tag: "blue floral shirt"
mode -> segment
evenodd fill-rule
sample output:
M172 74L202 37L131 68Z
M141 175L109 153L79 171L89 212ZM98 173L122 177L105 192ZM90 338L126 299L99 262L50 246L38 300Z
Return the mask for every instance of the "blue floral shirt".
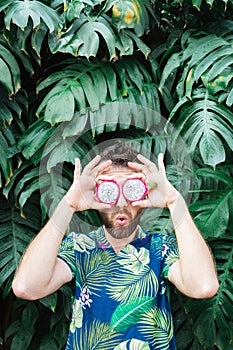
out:
M136 239L125 247L117 255L105 237L103 227L88 234L80 234L72 233L63 240L59 252L59 258L63 259L70 267L76 283L74 304L66 350L127 350L131 349L144 350L176 350L171 311L169 301L167 285L167 276L169 268L178 258L178 252L175 238L171 235L151 234L145 232L140 228Z

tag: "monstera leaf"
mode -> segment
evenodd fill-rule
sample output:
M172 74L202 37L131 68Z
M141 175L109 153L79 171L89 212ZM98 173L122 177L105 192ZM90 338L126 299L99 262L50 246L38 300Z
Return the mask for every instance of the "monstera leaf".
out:
M180 109L180 115L178 119L174 124L178 134L182 136L186 141L187 147L192 154L198 145L204 164L214 167L225 160L226 154L222 139L226 142L229 148L233 149L232 134L232 126L233 116L232 112L225 107L219 104L214 97L209 94L205 89L198 89L193 92L192 98L192 102L185 97L179 101L171 113L169 120L173 119L176 112Z
M67 47L68 50L75 49L74 54L88 57L92 56L96 56L100 43L100 34L107 45L110 56L110 60L116 57L115 48L115 36L113 31L109 22L102 17L98 19L88 17L83 14L81 14L80 18L76 19L71 26L67 32L60 36L61 40L58 36L57 38L50 36L51 40L49 42L50 48L53 53L64 48L63 53Z
M42 47L46 44L47 34L48 29L47 29L46 25L42 22L37 26L36 30L33 30L33 25L30 21L25 29L21 29L20 27L15 28L11 31L5 31L5 36L17 58L22 62L23 66L26 70L32 77L35 71L41 63Z
M110 64L96 61L89 61L85 59L74 61L64 61L59 70L51 74L37 85L39 92L43 90L47 92L37 111L38 116L44 116L44 120L53 125L61 122L70 121L74 124L79 121L77 111L81 115L85 114L85 109L88 116L86 121L90 119L93 135L101 133L105 127L109 131L114 131L119 121L125 128L134 123L132 119L134 114L136 125L140 127L144 126L148 129L158 121L155 113L160 111L159 99L155 82L154 84L148 70L137 59L126 58L111 65ZM124 102L132 106L130 114L124 113L123 106ZM106 106L111 102L110 109L114 107L114 114ZM145 112L141 109L137 106L145 106ZM106 112L108 116L106 120Z
M175 88L180 100L184 96L191 98L194 90L197 84L203 82L206 87L211 94L219 96L219 101L227 100L227 105L231 106L233 102L233 76L232 72L233 62L232 36L233 30L233 26L231 21L223 21L213 23L207 27L206 31L200 32L196 30L192 30L186 31L181 38L181 50L175 53L172 49L165 57L166 63L163 70L159 87L162 94L165 94L167 89ZM171 80L174 84L174 78L181 68L181 77L175 86L171 85Z
M183 88L185 92L185 95L190 97L193 86L195 82L205 74L205 79L210 83L214 78L218 76L221 81L221 75L227 67L233 63L232 58L233 51L232 50L232 40L228 38L228 42L224 37L220 37L214 34L210 34L206 33L203 37L195 39L194 40L190 34L190 38L187 38L187 48L184 49L182 56L182 62L185 62L187 68L183 71L183 75L181 79L181 83L177 86L177 90L180 95L183 95ZM185 82L184 88L182 86L183 82ZM194 33L191 34L194 36Z
M39 1L35 0L0 0L0 11L5 10L5 15L4 19L5 25L7 30L10 30L11 24L12 22L22 29L26 28L30 19L31 19L33 24L33 28L37 27L42 21L51 32L55 30L59 26L60 18L56 12L56 11Z
M107 15L93 16L91 17L81 13L80 17L75 19L67 29L65 28L59 32L59 36L55 32L49 35L48 43L51 51L54 53L58 52L69 53L75 56L96 57L101 51L103 55L108 55L110 61L118 58L118 54L123 55L132 55L132 48L135 43L139 49L146 55L147 57L151 49L133 33L126 30L122 32L117 32L112 25L111 20Z

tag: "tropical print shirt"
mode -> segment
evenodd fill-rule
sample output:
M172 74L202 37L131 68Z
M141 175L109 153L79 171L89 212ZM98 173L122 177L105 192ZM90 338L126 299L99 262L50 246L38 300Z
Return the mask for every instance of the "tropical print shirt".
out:
M136 239L117 254L105 238L103 226L88 234L80 234L72 233L64 239L61 245L58 256L69 265L76 283L73 310L66 350L150 350L176 350L167 284L167 276L169 268L178 258L178 252L175 238L171 235L151 234L145 232L140 228Z

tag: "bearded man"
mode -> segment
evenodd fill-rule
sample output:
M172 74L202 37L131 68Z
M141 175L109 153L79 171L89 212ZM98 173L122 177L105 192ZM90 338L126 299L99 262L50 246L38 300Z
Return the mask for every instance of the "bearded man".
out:
M165 350L176 350L171 311L169 300L169 282L173 283L178 290L191 298L210 298L217 292L219 286L214 263L211 253L205 241L193 221L183 197L167 179L162 153L158 157L158 166L122 143L118 143L105 150L102 154L95 157L81 172L79 158L75 160L74 180L70 188L58 205L49 221L29 246L23 257L13 282L13 289L16 295L25 299L33 300L45 297L73 279L75 280L75 295L66 350L84 350L99 349L118 350L122 349ZM169 208L175 234L147 233L139 223L143 209L152 207ZM74 212L80 212L89 209L99 210L103 225L90 233L66 233Z

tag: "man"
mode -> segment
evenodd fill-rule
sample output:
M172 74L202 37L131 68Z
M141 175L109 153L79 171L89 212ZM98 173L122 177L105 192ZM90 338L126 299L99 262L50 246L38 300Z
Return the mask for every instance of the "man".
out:
M73 183L46 225L29 246L21 262L13 282L13 289L16 295L22 298L33 300L51 294L64 284L75 278L75 296L68 340L66 350L106 349L111 350L130 349L176 349L166 280L171 282L183 293L194 298L210 298L218 291L218 283L214 263L209 249L193 221L182 196L167 179L162 154L158 155L158 167L148 159L120 143L108 148L101 156L97 156L80 172L80 159L76 159ZM148 234L139 225L140 214L145 207L167 207L171 215L178 245L178 250L174 237L170 235ZM73 233L63 240L64 236L74 212L96 208L100 213L104 225L89 234L79 234Z

